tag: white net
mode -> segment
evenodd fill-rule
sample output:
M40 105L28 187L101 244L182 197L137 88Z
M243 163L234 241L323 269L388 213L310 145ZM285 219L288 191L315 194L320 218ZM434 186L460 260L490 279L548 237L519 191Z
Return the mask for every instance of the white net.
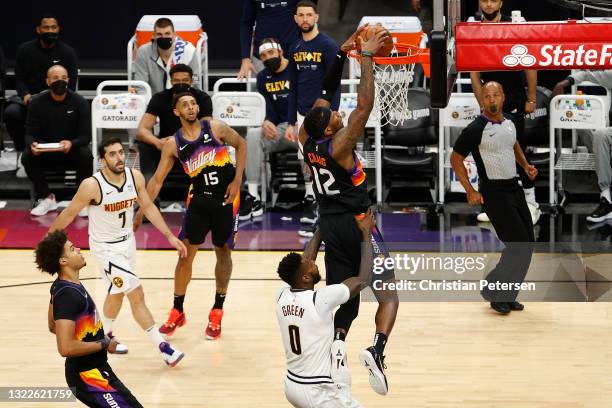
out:
M406 120L410 119L408 107L408 89L413 79L415 64L405 63L378 63L374 62L374 69L375 95L375 103L373 113L380 122L381 126L389 124L395 126L402 124ZM412 48L406 48L399 52L395 48L389 57L402 57L411 55Z
M400 64L396 65L380 64L374 64L375 94L375 105L374 110L378 113L380 122L382 126L389 124L396 126L408 119L408 89L413 79L414 69L414 64Z

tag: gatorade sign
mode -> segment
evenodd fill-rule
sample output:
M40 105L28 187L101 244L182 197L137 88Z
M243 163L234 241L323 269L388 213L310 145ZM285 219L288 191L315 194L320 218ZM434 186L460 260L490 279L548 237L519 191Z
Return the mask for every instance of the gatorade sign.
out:
M457 25L456 46L456 66L458 71L522 70L527 69L543 70L550 69L612 69L612 23L593 23L572 21L574 22L544 23L462 23Z

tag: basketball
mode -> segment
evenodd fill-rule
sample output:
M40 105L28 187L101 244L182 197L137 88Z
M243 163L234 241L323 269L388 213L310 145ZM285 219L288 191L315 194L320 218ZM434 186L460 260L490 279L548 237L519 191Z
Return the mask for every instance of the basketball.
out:
M381 31L388 31L382 24L378 23L377 24L369 26L362 30L360 34L364 42L367 41ZM391 53L394 46L393 39L389 32L389 37L385 41L384 45L380 49L375 55L379 57L388 57Z

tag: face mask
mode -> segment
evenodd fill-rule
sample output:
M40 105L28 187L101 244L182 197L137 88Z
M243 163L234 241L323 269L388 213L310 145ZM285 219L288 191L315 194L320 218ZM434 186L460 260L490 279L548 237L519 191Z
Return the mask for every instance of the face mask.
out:
M487 13L484 11L482 11L482 14L485 20L491 21L495 19L499 13L499 10L492 13Z
M171 48L173 41L173 39L171 38L157 38L156 41L158 47L163 50L167 50Z
M58 80L52 83L51 82L50 88L54 94L61 96L65 94L67 92L67 88L68 84L66 81L62 80Z
M279 57L273 57L263 62L264 66L272 72L275 72L280 68L281 64L281 58Z
M39 35L40 40L47 45L51 45L55 43L57 41L58 37L58 33L52 32L46 32Z
M173 94L177 94L191 91L191 85L184 83L180 83L172 85L172 90Z

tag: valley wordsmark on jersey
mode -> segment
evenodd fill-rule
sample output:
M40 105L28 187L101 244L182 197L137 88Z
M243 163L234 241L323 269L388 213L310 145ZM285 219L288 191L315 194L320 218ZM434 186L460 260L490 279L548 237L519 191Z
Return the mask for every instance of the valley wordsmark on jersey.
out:
M310 384L333 382L330 375L331 371L331 348L334 332L333 313L335 308L348 300L350 295L348 287L344 284L328 285L316 291L310 290L295 290L286 285L278 292L276 309L277 317L282 336L287 362L287 377L294 382Z
M308 136L303 146L304 158L311 170L314 182L315 191L320 207L320 214L334 214L350 212L358 214L366 211L370 204L367 189L366 176L359 159L353 150L355 165L353 171L348 171L338 164L332 156L332 139L316 142Z
M134 207L137 202L137 191L132 170L126 167L125 170L125 180L123 186L116 186L107 181L102 171L96 172L93 176L99 184L101 196L101 201L97 204L91 204L89 211L89 233L90 239L96 242L113 242L131 234L133 230L132 222L134 213Z
M189 141L184 138L182 127L175 135L178 157L186 174L190 177L191 181L190 191L196 194L217 195L224 196L228 186L234 178L235 172L228 150L225 144L219 142L214 136L209 122L205 120L201 120L201 132L198 138L194 141Z

